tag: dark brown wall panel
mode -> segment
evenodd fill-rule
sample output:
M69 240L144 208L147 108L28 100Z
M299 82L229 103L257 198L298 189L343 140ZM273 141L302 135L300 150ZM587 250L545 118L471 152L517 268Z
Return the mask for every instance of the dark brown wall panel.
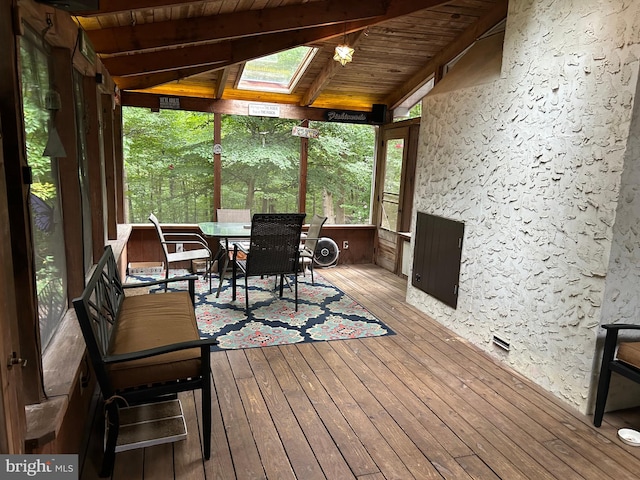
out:
M418 212L417 216L412 285L454 308L457 306L459 277L462 245L464 234L464 223L424 213Z

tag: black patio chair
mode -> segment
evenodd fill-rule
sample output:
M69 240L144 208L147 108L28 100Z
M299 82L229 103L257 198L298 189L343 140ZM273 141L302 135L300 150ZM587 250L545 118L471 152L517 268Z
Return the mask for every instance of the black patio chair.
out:
M282 298L283 292L284 275L292 274L294 278L295 292L295 309L298 310L298 292L297 275L299 267L301 229L305 217L304 213L292 213L288 214L254 214L251 225L251 235L248 249L241 243L234 243L232 290L232 299L236 300L236 288L238 269L244 274L245 282L245 304L247 315L249 311L249 301L248 276L280 275L280 294ZM246 256L245 260L239 258L239 252L243 252Z

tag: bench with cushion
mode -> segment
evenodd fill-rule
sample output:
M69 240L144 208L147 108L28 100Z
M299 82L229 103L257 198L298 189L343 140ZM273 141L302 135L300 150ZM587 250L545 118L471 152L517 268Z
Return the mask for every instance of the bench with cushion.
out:
M204 456L208 459L210 455L211 427L211 411L210 346L216 343L216 339L200 339L196 321L194 301L196 275L142 283L122 284L112 249L108 246L91 276L82 295L73 301L77 316L104 401L108 423L104 455L100 476L110 476L113 466L119 427L119 408L158 400L182 391L202 389L202 419ZM188 291L145 294L125 297L125 289L161 285L181 281L188 283Z
M604 345L599 382L598 386L594 418L594 425L600 428L603 417L610 384L611 373L615 372L635 382L640 383L640 341L636 339L619 339L619 332L624 331L640 331L640 325L634 324L607 324L601 326L607 331Z

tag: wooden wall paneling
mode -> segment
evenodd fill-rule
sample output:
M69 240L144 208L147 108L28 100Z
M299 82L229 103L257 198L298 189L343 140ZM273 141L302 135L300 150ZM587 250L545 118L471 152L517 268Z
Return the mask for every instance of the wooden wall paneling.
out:
M62 107L55 114L55 124L66 153L66 157L51 159L57 163L62 205L64 238L67 273L67 291L69 304L74 297L80 296L84 288L83 241L82 207L79 177L79 167L77 147L77 130L74 105L73 74L70 51L65 48L53 48L52 52L53 62L53 88L60 96Z
M93 251L93 258L98 259L102 256L106 242L106 195L105 168L100 129L101 106L99 102L99 95L94 77L85 76L83 82L84 101L86 116L85 122L87 146L89 191L91 207Z
M373 240L376 229L372 226L325 225L320 236L330 238L336 242L340 251L338 263L343 264L356 264L373 263ZM150 225L134 225L127 245L129 262L156 262L163 261L163 254L154 228ZM166 231L201 232L196 225L184 225L182 226L162 226ZM218 244L214 239L208 238L208 243L214 254L217 250ZM343 241L349 241L349 249L342 250Z
M108 240L113 240L117 239L117 216L116 183L115 149L114 140L114 118L113 99L111 95L101 94L102 142L103 146L105 169L106 201L107 225L107 236Z
M0 2L0 43L2 50L0 57L0 120L3 130L3 140L4 172L6 184L6 198L8 213L8 222L3 222L5 232L9 232L11 241L12 273L13 284L15 288L15 304L20 306L15 313L15 320L18 330L20 347L19 355L29 361L22 371L23 376L22 389L24 404L39 402L42 397L40 381L41 367L38 337L38 318L35 287L30 214L28 207L28 187L25 183L23 173L28 167L24 139L20 78L18 67L18 32L14 33L14 26L19 27L21 20L14 17L17 13L16 1ZM11 281L7 284L3 284L7 294L12 294ZM24 410L11 413L24 419Z

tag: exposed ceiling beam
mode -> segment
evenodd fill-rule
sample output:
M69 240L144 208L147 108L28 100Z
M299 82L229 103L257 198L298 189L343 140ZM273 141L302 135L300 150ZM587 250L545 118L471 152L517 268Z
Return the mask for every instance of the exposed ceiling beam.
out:
M501 0L494 8L471 25L454 41L436 55L409 80L392 94L386 98L384 102L390 109L394 109L412 94L418 90L439 68L453 59L476 41L478 37L505 18L507 14L508 0Z
M140 10L159 8L168 8L176 6L183 6L188 4L201 3L203 1L191 0L109 0L101 2L99 10L91 11L87 11L75 12L80 16L91 17L101 15L121 13Z
M212 45L202 45L104 58L103 63L112 76L122 77L178 69L184 69L194 66L211 65L210 71L264 56L301 45L309 44L353 32L415 11L445 3L445 0L391 0L387 14L371 19L312 28L289 32L276 33L229 41L218 42Z
M231 68L224 68L220 73L219 71L219 76L217 84L215 87L215 98L221 98L224 92L230 69Z
M211 70L210 66L195 67L146 75L142 75L130 77L113 77L113 80L120 90L140 90L175 81L188 77L200 74Z
M191 18L93 30L87 32L94 48L99 54L114 54L154 48L211 41L295 30L377 17L386 14L386 0L370 0L366 2L359 0L328 0L323 1L257 10L243 11L225 14Z
M249 105L254 102L239 100L206 99L182 96L179 96L181 110L241 115L248 115ZM326 119L326 108L302 107L294 105L279 104L280 114L280 118L297 119L295 120L307 119L317 121L322 121ZM123 92L121 96L121 105L128 106L144 107L154 109L159 108L159 97L164 95L140 92Z
M300 102L300 106L310 106L318 97L324 88L338 71L339 69L344 67L331 58L325 65L320 73L316 77L309 88L303 96ZM347 36L346 43L354 49L363 35L364 29Z
M331 25L289 32L275 33L241 39L219 42L212 44L162 50L103 58L102 62L112 76L127 76L153 73L198 66L210 65L210 70L217 69L264 56L301 45L309 44L343 35L345 28L341 25ZM347 22L347 30L360 29L367 27L367 20L357 22Z

